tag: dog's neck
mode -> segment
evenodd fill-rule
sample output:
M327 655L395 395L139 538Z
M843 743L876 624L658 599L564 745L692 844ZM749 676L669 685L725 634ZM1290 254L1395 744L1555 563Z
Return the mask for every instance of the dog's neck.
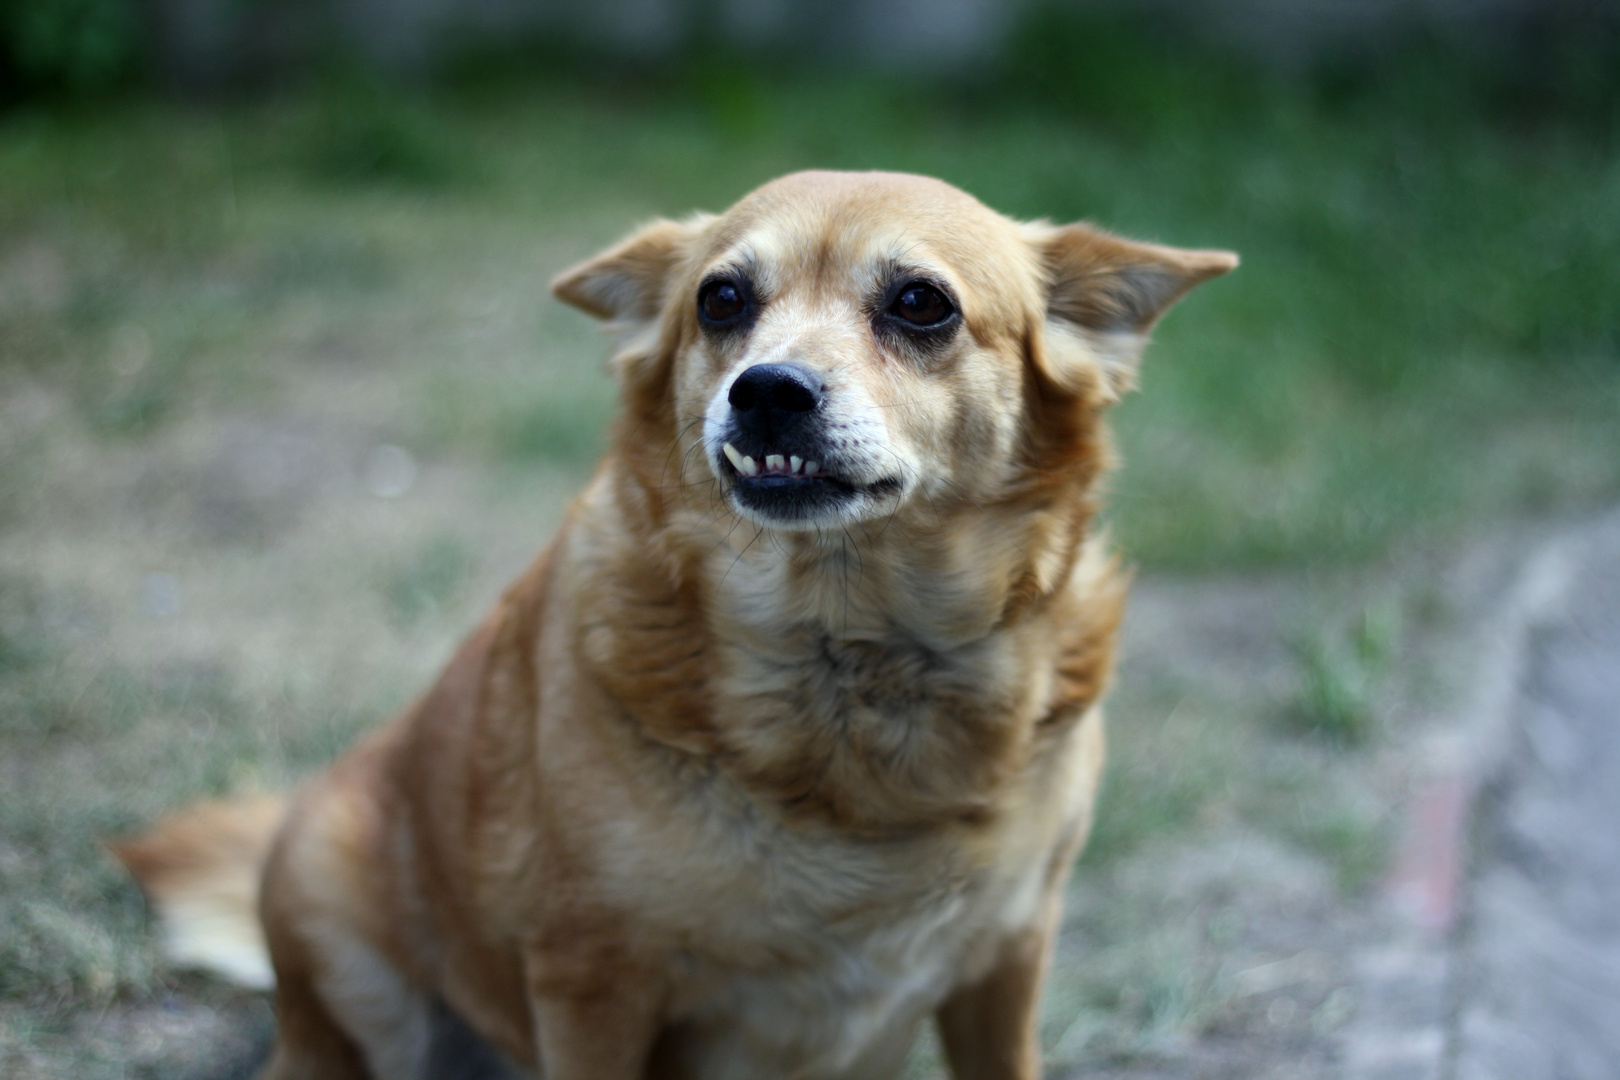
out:
M998 787L1021 768L1044 733L1060 731L1096 700L1107 673L1123 589L1097 544L1083 545L1084 520L1054 530L1051 514L931 508L924 523L897 519L833 532L774 534L741 524L733 532L695 516L656 515L655 493L611 469L594 489L574 548L592 622L575 630L583 664L649 738L718 761L746 790L783 808L847 828L884 830L973 815L992 803Z
M1077 537L1060 550L1044 550L1026 523L1014 518L990 522L978 508L966 508L952 516L931 513L925 523L898 518L812 532L768 530L745 522L726 531L704 559L704 573L715 609L726 612L726 636L747 634L767 648L771 643L808 634L838 641L919 645L942 654L979 645L1007 627L1019 583L1044 577L1037 591L1050 592L1062 586L1061 571L1072 563Z

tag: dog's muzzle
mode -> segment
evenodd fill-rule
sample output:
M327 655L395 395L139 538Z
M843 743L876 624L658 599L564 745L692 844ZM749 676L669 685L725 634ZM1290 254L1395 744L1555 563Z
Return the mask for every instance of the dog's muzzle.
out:
M746 368L733 382L726 397L730 406L729 431L721 450L732 471L734 496L741 506L761 516L784 522L799 521L818 516L855 494L855 486L839 478L826 464L823 406L826 397L824 381L814 370L794 363L765 363Z

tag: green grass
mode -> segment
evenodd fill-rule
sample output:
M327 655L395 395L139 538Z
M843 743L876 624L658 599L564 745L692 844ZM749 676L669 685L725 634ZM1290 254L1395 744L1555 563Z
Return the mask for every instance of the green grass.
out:
M45 302L0 312L7 363L73 385L93 423L112 437L137 436L217 394L262 394L277 372L232 360L257 321L301 297L369 312L375 321L432 319L435 293L478 264L483 236L534 250L531 343L536 352L578 349L577 368L528 373L528 385L462 382L453 356L440 386L422 389L426 434L511 459L589 460L612 402L581 320L539 295L546 276L649 215L723 206L762 180L798 167L893 168L941 175L1012 215L1093 219L1135 236L1239 250L1243 269L1199 292L1165 322L1144 366L1144 389L1117 414L1126 465L1112 513L1125 548L1148 565L1208 566L1368 557L1410 537L1451 534L1482 521L1584 505L1620 494L1620 288L1620 159L1607 135L1555 120L1516 129L1462 110L1438 118L1394 101L1331 106L1301 87L1239 79L1241 112L1211 118L1182 79L1146 101L1127 95L1102 115L1014 94L823 79L768 83L745 76L614 92L549 83L392 96L352 85L201 111L153 101L83 113L21 112L0 120L0 239L20 276L32 273ZM113 338L141 313L155 362L110 382L97 369Z

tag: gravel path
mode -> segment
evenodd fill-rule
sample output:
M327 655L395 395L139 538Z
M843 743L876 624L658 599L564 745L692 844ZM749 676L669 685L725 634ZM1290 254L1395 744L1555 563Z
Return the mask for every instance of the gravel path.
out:
M1458 952L1457 1012L1445 1080L1613 1080L1620 1075L1620 517L1596 531L1577 568L1564 614L1532 639L1528 672L1517 698L1518 732L1508 761L1480 814L1479 845Z
M1345 1080L1613 1080L1620 1075L1620 512L1545 538L1504 563L1517 568L1459 644L1470 676L1414 755L1420 762L1405 805L1405 840L1385 893L1380 929L1366 938L1358 959L1359 1012L1343 1033L1338 1074Z

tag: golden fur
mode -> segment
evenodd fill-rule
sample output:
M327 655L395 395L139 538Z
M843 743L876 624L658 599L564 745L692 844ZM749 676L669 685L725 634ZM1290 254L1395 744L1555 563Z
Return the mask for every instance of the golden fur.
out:
M798 173L766 185L723 215L654 223L554 282L559 298L609 322L624 405L609 452L554 540L419 701L278 810L201 809L122 850L156 902L180 906L209 879L263 875L259 911L275 975L280 1038L265 1078L424 1077L433 1061L436 1017L447 1009L515 1064L553 1080L891 1076L922 1018L935 1016L957 1077L1036 1077L1035 1011L1068 870L1087 832L1104 748L1100 709L1126 582L1093 530L1094 488L1109 459L1102 415L1128 386L1151 324L1190 287L1237 265L1234 256L1131 243L1090 227L1015 223L940 181L893 174Z

